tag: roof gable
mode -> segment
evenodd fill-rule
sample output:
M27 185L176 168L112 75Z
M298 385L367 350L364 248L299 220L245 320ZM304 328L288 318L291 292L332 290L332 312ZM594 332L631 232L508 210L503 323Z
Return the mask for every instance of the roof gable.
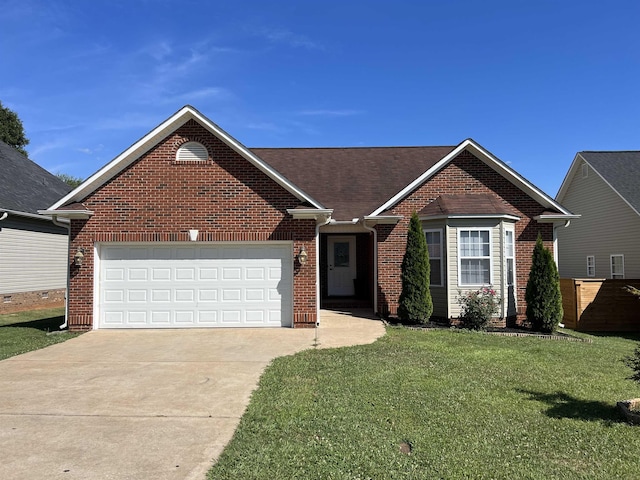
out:
M67 204L79 202L137 160L165 138L190 120L194 120L247 160L265 174L295 196L316 208L323 208L321 204L274 169L194 108L187 105L181 109L131 146L98 171L92 175L74 190L51 206L48 210L55 210Z
M640 172L640 151L585 151L577 153L562 184L556 197L559 202L563 200L573 179L579 174L582 162L586 162L598 176L636 212L640 215Z
M499 174L546 208L560 212L560 215L574 215L507 165L471 139L466 139L440 160L416 178L403 189L372 212L371 217L386 212L405 198L417 188L446 166L465 150L471 153Z
M38 210L45 208L66 194L72 189L67 184L23 155L14 148L0 141L0 168L3 172L0 176L0 209L20 213L37 214Z

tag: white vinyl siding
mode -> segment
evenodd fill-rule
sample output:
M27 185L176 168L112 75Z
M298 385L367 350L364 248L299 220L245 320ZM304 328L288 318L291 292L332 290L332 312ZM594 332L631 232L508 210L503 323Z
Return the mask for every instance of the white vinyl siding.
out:
M595 256L589 254L586 258L587 268L587 277L595 277Z
M65 233L52 233L57 230L50 222L40 222L27 220L23 221L10 219L0 222L0 294L62 289L66 288L68 237Z
M609 278L616 279L625 279L624 266L624 255L611 255L610 259L611 267L611 277Z
M564 278L583 278L585 274L585 258L590 254L601 260L596 261L594 276L598 278L610 278L609 256L615 254L623 254L625 258L625 278L640 278L640 216L614 191L602 179L595 171L591 170L587 178L583 178L579 168L571 180L563 198L559 198L560 203L574 213L582 217L572 220L569 226L558 228L558 265L560 276Z
M460 229L458 236L459 262L459 286L475 286L490 285L492 281L491 230L485 229Z
M441 228L436 230L425 230L425 235L427 243L430 263L430 286L443 286L443 277L444 273L443 266L443 236Z

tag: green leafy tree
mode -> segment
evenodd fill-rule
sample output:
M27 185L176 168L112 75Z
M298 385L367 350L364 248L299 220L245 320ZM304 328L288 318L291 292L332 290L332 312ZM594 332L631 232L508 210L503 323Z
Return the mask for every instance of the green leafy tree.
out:
M23 125L17 114L8 108L4 107L0 101L0 140L9 145L14 147L21 153L26 156L28 155L24 147L29 143L29 139L26 138Z
M433 306L430 291L430 267L428 250L426 240L418 215L414 212L411 218L407 238L407 245L401 268L402 291L400 296L398 314L401 320L408 323L410 322L425 323L430 319L433 310Z
M73 188L75 188L80 185L83 181L83 179L79 177L75 177L71 175L63 173L59 173L55 175L61 180L66 183Z
M539 233L532 257L532 263L526 288L525 298L527 303L526 314L527 318L531 323L534 330L550 334L556 330L563 317L563 309L558 270L552 255L548 248L544 247L541 237Z

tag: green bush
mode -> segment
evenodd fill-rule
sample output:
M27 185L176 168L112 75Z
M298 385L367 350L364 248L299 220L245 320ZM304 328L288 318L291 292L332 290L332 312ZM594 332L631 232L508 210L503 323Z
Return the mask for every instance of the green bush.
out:
M634 351L634 353L624 358L624 362L626 366L627 366L633 370L633 375L628 378L634 381L640 383L640 345L638 345Z
M534 330L550 334L556 330L563 317L563 309L558 270L552 255L548 248L544 247L541 237L539 233L532 257L532 264L526 288L525 298L527 304L526 315Z
M476 330L485 330L494 314L498 313L499 307L501 300L497 295L495 290L486 287L479 290L470 292L458 298L458 302L462 308L460 318L464 327Z
M398 315L403 322L410 323L427 323L433 311L432 300L430 292L430 268L428 250L425 236L418 215L414 212L411 218L407 238L407 245L401 268L402 290L399 301Z

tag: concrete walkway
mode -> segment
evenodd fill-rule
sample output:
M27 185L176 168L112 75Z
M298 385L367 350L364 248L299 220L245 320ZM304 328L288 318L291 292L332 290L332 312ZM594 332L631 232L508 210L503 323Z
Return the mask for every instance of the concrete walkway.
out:
M173 330L104 330L90 332L69 341L0 362L0 479L83 479L155 479L204 479L206 472L231 438L265 367L275 358L310 348L326 348L371 343L384 334L383 324L364 311L344 312L322 311L319 329L195 329Z

